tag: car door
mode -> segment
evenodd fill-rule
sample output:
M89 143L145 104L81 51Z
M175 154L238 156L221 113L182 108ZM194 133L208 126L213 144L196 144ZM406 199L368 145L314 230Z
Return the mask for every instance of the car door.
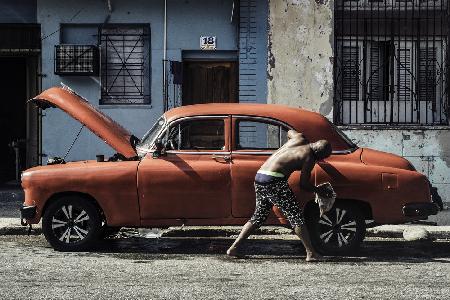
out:
M291 128L286 124L277 120L265 118L242 116L233 116L232 125L233 130L232 141L233 148L232 153L231 178L231 183L232 211L233 217L240 218L247 218L251 216L255 207L255 201L254 178L259 168L268 158L276 150L287 141L287 131ZM299 189L300 172L294 172L289 179L290 186L299 199L307 199L310 194ZM283 217L275 207L274 211L278 217ZM314 181L313 175L311 180Z
M186 118L173 122L168 126L162 137L163 141L167 146L166 153L158 158L153 158L151 153L147 154L140 164L138 170L138 188L140 204L141 220L160 219L192 219L225 218L231 215L230 188L230 151L229 147L230 117L226 116L203 116Z

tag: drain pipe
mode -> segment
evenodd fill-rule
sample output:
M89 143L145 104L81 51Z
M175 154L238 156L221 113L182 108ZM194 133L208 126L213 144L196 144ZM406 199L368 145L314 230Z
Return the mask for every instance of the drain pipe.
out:
M107 4L108 14L103 22L102 26L103 25L109 23L109 19L111 18L111 13L112 15L113 10L111 2L111 0L107 0Z
M164 112L168 110L167 83L167 31L167 0L164 0L164 29L163 50L163 94L164 108Z

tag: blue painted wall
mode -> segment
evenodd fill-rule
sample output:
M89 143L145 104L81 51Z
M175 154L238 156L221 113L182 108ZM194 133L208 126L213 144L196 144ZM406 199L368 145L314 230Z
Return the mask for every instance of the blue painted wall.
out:
M113 12L109 12L105 1L80 0L72 2L68 5L66 1L52 0L37 0L37 22L41 24L42 36L42 72L46 75L42 82L42 88L45 89L63 82L71 87L87 99L95 106L99 106L100 92L100 77L88 77L58 76L53 73L53 57L54 45L67 41L87 38L88 33L71 28L60 31L60 24L103 23L107 18L109 23L150 23L151 33L151 67L151 105L113 106L103 106L99 108L140 138L163 112L162 77L164 0L112 1ZM199 36L212 35L217 37L218 50L239 50L239 45L238 22L231 22L233 0L213 0L209 1L193 0L186 1L178 0L168 0L168 60L182 60L182 50L199 50ZM242 101L265 102L267 93L266 83L267 5L266 1L249 0L257 29L250 38L254 48L245 47L250 56L256 54L257 58L254 62L255 75L250 78L242 77L247 81L253 81L255 85L253 96L242 98ZM81 125L57 109L47 109L43 118L43 152L49 156L63 156ZM113 150L84 128L79 138L66 160L92 159L97 154L112 154ZM243 64L242 51L239 51L240 69Z
M0 0L0 23L36 23L36 0L21 0L17 1L5 0Z

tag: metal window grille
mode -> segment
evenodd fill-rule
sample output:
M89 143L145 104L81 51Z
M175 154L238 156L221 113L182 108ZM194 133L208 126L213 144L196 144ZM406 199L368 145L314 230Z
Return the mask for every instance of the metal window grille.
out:
M55 45L54 73L60 75L98 75L98 48L93 45Z
M135 26L119 25L121 26L103 27L100 29L101 59L101 82L102 88L100 104L150 104L150 89L149 85L150 81L149 64L150 57L149 44L149 28L146 26Z
M395 125L403 124L436 125L447 125L449 116L448 97L448 43L449 13L448 0L335 0L335 47L334 70L335 93L334 102L336 124L372 124Z

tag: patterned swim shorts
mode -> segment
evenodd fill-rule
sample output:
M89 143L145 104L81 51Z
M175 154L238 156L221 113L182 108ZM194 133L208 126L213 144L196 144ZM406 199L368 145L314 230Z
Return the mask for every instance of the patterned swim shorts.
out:
M291 225L293 227L305 224L305 223L302 211L296 199L294 194L290 188L287 180L283 178L266 184L260 184L255 181L256 203L255 211L250 220L251 223L259 227L265 222L273 206L274 205L279 208L283 215L287 218Z

